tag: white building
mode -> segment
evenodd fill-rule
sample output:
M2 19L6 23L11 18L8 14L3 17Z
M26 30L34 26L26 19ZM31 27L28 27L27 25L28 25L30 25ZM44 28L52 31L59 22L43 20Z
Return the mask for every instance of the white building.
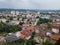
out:
M18 11L16 11L16 15L19 15L20 12Z
M50 19L50 15L41 15L41 19L42 18Z
M19 21L14 20L9 22L11 23L9 24L18 25L19 23Z
M14 34L19 38L20 38L21 34L21 32L19 31Z
M0 18L0 22L3 21L1 22L6 23L7 19L2 18L1 20Z
M11 14L14 15L15 15L15 11L11 11Z
M52 32L57 33L59 33L59 29L57 28L52 28Z

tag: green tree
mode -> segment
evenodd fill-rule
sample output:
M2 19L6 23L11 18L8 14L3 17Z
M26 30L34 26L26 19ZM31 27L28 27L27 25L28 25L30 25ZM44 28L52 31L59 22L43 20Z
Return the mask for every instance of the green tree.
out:
M13 20L13 17L10 17L10 20Z
M19 31L19 29L18 25L9 25L9 32L14 32Z
M32 33L30 40L34 39L35 33L36 35L35 31L33 32Z
M25 22L20 22L19 25L21 25Z
M48 40L47 40L44 42L43 40L42 45L55 45L53 43Z
M12 43L15 43L17 45L24 45L25 41L25 40L20 38L20 39Z
M39 16L35 17L38 18L39 18Z
M55 43L55 45L60 45L60 39L56 41L58 42Z
M38 21L37 24L38 25L42 24L42 21Z
M34 33L33 31L30 39L26 41L26 45L35 45L36 41L34 40L35 34L35 30Z
M4 31L3 29L5 26L5 25L2 21L0 24L0 33Z
M19 17L17 19L19 22Z
M50 24L49 23L47 29L51 29L52 28Z
M1 23L0 24L0 33L6 32L6 33L19 31L21 28L17 25L9 25Z
M14 45L10 42L5 42L7 43L0 44L3 45Z
M35 45L37 42L33 39L29 39L31 40L26 40L26 45Z
M45 19L39 18L38 22L37 20L37 25L39 25L43 23L44 23L53 22L49 19L43 18Z

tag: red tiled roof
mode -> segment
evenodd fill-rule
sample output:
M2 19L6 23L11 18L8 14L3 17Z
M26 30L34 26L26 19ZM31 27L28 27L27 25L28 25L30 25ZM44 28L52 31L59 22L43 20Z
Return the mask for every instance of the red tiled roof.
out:
M27 30L34 30L35 28L35 26L31 26L27 27Z
M45 32L44 31L40 31L39 36L44 39L45 37Z
M48 32L52 33L52 31L51 30L47 30L44 32Z
M28 35L30 34L28 30L23 30L22 29L21 34Z
M58 40L60 37L60 35L56 34L52 34L51 37L52 40Z
M27 37L31 35L29 31L30 30L34 30L35 26L29 26L29 28L28 26L26 30L22 30L21 32L21 36L19 37L23 38Z
M55 28L60 28L60 24L55 23L51 23L51 26Z
M48 26L48 24L46 23L44 23L39 26Z
M26 36L22 34L21 35L20 37L22 38L25 38Z
M23 38L27 37L31 35L28 30L22 30L21 33L21 38Z

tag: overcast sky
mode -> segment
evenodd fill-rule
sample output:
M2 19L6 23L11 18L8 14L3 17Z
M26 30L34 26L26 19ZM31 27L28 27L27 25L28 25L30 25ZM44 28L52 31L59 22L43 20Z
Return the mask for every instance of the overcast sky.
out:
M46 10L51 10L49 9L54 10L56 10L54 9L59 10L60 10L60 0L0 0L0 8L8 8L21 9L38 9L43 10L41 9Z

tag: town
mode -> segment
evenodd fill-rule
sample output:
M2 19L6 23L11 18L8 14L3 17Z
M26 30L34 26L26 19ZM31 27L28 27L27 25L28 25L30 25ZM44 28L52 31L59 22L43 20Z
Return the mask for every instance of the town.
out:
M52 11L48 12L44 11L46 12L42 11L43 12L37 11L32 11L28 10L26 11L12 10L10 11L6 10L4 11L0 11L0 45L58 45L58 43L60 43L59 39L60 41L60 12L52 12L54 11L50 12Z

